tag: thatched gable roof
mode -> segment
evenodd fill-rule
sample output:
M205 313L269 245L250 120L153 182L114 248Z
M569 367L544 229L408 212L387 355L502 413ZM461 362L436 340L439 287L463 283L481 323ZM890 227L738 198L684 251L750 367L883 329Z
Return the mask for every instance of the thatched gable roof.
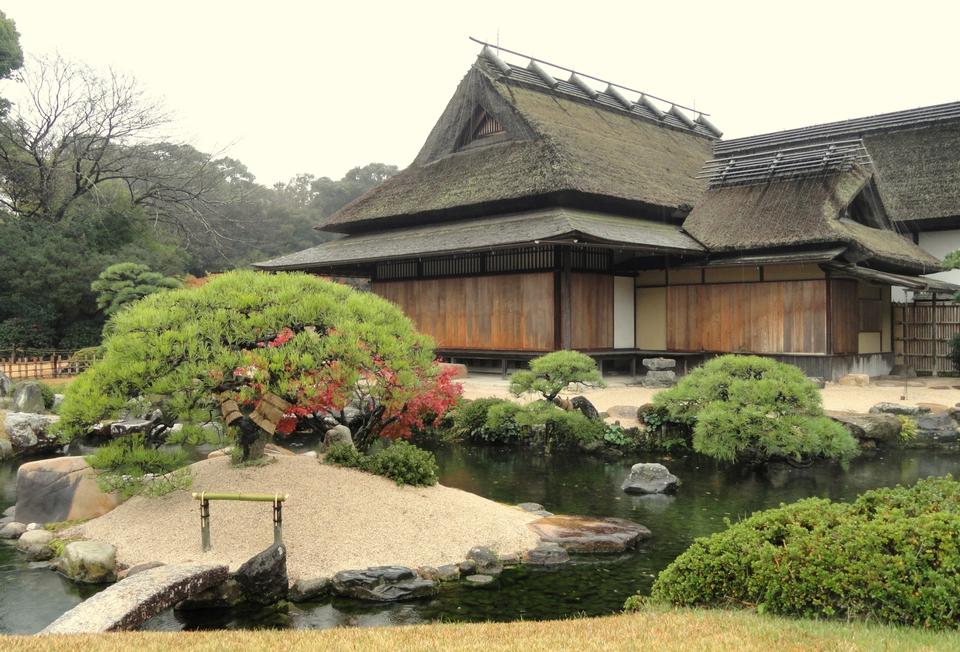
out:
M313 269L423 256L438 255L577 239L582 243L615 244L620 247L669 253L703 254L703 248L677 226L634 218L607 215L585 211L557 208L474 220L423 225L409 228L354 234L301 251L254 265L264 270Z
M715 187L707 191L684 222L683 228L712 252L771 250L838 244L847 245L845 256L853 262L866 261L872 266L911 273L928 273L940 270L939 261L893 229L881 202L875 200L876 187L872 174L859 165L825 174L776 179L770 182ZM854 217L870 220L870 226L857 221ZM862 205L867 205L870 214L864 217Z
M353 232L461 218L562 203L577 205L571 195L596 204L606 201L629 208L630 214L670 214L680 206L693 204L705 186L695 176L712 151L713 133L703 125L674 112L659 118L641 104L635 110L612 106L607 92L592 98L582 91L580 96L563 86L551 87L528 75L500 70L482 55L464 78L412 165L337 212L317 228L330 231ZM504 132L497 137L463 146L464 134L480 107Z
M939 223L945 226L960 225L960 101L843 121L724 141L716 144L715 153L719 156L731 156L840 139L861 138L872 160L880 195L891 219L920 227Z

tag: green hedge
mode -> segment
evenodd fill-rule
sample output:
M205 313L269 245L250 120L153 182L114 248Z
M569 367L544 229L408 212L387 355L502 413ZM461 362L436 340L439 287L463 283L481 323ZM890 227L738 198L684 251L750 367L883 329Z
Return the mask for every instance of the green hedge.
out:
M653 402L655 407L643 416L649 426L678 428L690 433L693 450L723 461L764 461L774 457L798 460L820 457L834 459L844 464L859 452L858 443L844 427L825 416L818 389L797 367L764 357L727 355L713 359L690 372L674 387L656 395Z
M853 503L837 503L814 497L758 513L710 537L700 538L660 574L652 588L652 600L680 606L745 606L789 616L871 619L891 623L930 627L956 627L960 621L960 484L949 477L921 480L911 488L897 487L866 492Z

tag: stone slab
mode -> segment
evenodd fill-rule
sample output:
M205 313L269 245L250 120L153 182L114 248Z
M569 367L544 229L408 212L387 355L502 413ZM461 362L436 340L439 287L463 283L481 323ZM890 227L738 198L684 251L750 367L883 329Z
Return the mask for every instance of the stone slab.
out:
M137 628L153 616L194 594L225 581L229 575L227 566L205 565L167 565L144 571L128 577L86 600L66 613L42 630L41 634L72 634L132 630Z
M650 530L641 524L624 519L608 517L600 518L577 516L559 516L542 518L527 525L544 541L559 544L572 553L618 553L636 547L639 541L649 538L651 534Z

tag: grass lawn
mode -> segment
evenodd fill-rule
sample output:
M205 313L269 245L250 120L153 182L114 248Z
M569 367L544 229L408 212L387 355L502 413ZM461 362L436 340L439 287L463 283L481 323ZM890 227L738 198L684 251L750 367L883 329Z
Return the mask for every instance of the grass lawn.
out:
M852 623L805 621L757 615L753 612L709 610L676 610L561 621L430 625L392 628L273 631L221 631L178 633L137 632L87 636L35 637L12 637L0 641L0 648L10 651L63 650L94 652L101 650L134 650L146 652L176 649L211 651L234 650L307 650L318 649L369 650L467 650L483 652L502 650L547 651L568 650L695 650L784 652L804 650L830 651L921 650L960 650L960 632L939 632Z
M61 376L54 378L47 378L39 379L34 382L40 382L52 388L57 393L62 393L66 388L77 376Z

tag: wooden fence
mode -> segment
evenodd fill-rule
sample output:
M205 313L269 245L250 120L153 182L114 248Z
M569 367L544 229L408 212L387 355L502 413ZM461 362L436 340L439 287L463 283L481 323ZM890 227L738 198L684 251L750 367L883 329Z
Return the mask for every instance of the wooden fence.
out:
M960 304L939 302L933 302L928 300L905 304L893 304L893 322L894 350L896 354L896 362L914 370L919 374L952 375L957 373L949 356L950 351L949 340L960 333Z
M14 350L0 350L0 371L13 380L53 378L63 376L72 376L81 372L90 366L96 358L91 355L77 355L77 351L57 350Z

